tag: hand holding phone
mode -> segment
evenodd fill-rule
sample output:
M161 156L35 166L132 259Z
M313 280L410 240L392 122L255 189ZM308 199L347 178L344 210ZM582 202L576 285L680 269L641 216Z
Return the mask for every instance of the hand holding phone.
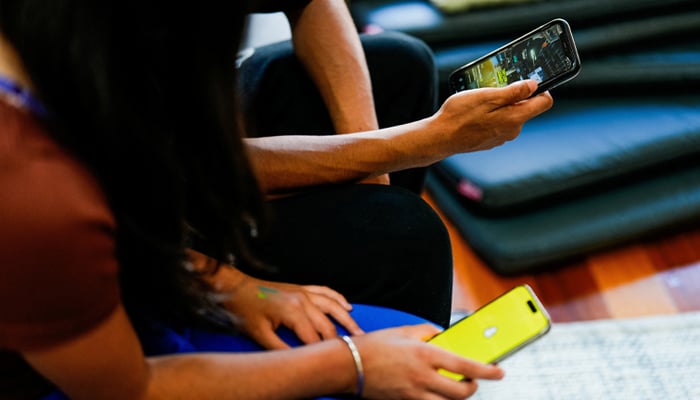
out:
M532 79L538 82L539 86L534 95L550 90L574 78L579 73L581 66L580 60L569 25L564 19L554 19L523 36L488 54L455 70L448 79L449 85L453 92L484 87L502 87L517 81L528 79Z
M429 339L428 342L465 357L485 363L495 363L503 360L547 333L550 329L551 323L549 316L531 288L527 285L522 285L514 288L480 308L472 314L460 320L442 332ZM440 371L445 375L461 380L463 376L446 371Z

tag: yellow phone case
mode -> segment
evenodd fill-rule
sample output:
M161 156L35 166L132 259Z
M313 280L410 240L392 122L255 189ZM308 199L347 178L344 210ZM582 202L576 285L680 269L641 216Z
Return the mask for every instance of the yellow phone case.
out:
M494 363L502 360L548 332L551 326L550 319L546 311L532 290L528 285L522 285L514 288L485 305L470 315L460 320L427 341L445 349L471 359L486 363ZM441 372L456 379L462 379L463 376L446 371Z

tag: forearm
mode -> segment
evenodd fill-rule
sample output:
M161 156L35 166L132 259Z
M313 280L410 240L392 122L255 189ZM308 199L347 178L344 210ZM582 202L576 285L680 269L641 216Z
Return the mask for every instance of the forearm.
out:
M223 399L289 399L308 398L330 393L348 393L353 391L356 380L352 358L347 348L340 340L329 340L320 343L295 349L265 352L230 354L197 354L155 357L148 360L151 371L151 377L147 399L174 398Z
M378 127L372 94L372 86L364 52L351 16L344 0L313 0L303 11L291 20L295 52L318 87L331 116L337 133L357 132L374 129Z
M444 157L449 153L442 142L432 142L430 138L435 136L431 131L430 124L427 119L408 124L382 129L346 135L316 136L280 136L246 139L247 147L257 176L263 190L268 193L275 193L326 184L356 181L381 175L387 173L414 167L426 166Z
M274 351L259 351L247 353L202 353L179 354L144 358L141 346L123 307L119 306L107 319L91 330L53 347L23 352L24 357L36 371L50 380L72 399L132 399L136 400L165 399L272 399L307 398L329 393L351 392L357 382L352 357L344 343L335 339L293 349Z

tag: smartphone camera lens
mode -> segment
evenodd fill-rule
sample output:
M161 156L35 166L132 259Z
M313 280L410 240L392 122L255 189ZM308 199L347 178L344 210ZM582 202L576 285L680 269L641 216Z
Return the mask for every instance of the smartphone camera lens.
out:
M527 303L531 311L531 312L536 313L537 311L537 309L534 304L531 300L528 300Z

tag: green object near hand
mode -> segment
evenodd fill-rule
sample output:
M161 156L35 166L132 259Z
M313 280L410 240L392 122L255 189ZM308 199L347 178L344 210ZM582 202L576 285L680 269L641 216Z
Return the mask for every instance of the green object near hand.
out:
M268 295L268 294L277 293L276 289L263 286L258 286L259 292L258 290L257 297L260 299L266 299Z

